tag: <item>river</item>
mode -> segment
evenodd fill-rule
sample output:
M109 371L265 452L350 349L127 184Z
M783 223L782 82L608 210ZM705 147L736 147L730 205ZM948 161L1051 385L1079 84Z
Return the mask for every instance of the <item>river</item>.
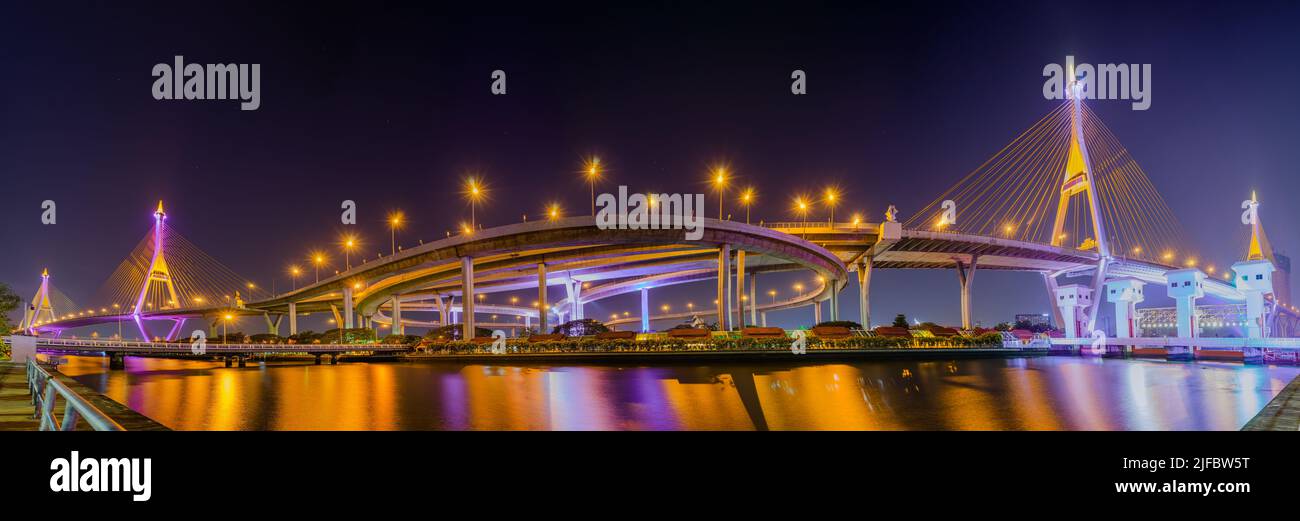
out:
M271 362L230 369L217 362L130 357L124 370L108 370L106 358L71 356L60 370L110 397L176 430L833 430L1237 430L1300 372L1298 367L1054 356L1048 357L938 360L791 361L653 365L417 362L345 363L335 366L295 362Z

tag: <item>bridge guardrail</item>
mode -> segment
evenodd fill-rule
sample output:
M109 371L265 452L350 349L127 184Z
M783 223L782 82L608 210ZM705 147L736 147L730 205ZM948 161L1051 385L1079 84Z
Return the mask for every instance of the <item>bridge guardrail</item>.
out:
M267 351L374 351L405 350L411 347L403 344L308 344L212 343L205 343L205 351L209 352L262 350ZM191 345L187 343L174 343L107 340L38 338L37 343L38 348L51 348L66 347L78 350L85 350L98 348L117 349L131 349L141 351L190 351Z
M40 419L39 430L46 431L54 430L65 431L75 431L78 421L84 419L95 431L125 431L123 427L98 408L60 381L52 374L34 360L29 359L27 363L27 377L35 415ZM65 403L63 418L59 420L54 411L58 397L62 397Z
M1161 347L1178 347L1193 346L1204 349L1229 349L1252 348L1283 349L1300 349L1300 338L1250 338L1196 337L1192 338L1176 337L1117 337L1106 339L1105 345L1131 345ZM1052 338L1051 343L1055 345L1089 345L1094 341L1090 338L1077 337L1075 338Z

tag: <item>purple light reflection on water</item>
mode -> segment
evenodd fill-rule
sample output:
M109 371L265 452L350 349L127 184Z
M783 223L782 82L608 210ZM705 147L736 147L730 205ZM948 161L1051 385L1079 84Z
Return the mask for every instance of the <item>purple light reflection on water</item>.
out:
M69 357L62 371L170 427L181 429L439 429L681 430L686 429L748 430L763 427L779 429L943 430L1237 430L1300 372L1300 367L1066 357L958 360L787 361L699 365L681 364L654 366L424 363L386 364L346 363L334 366L283 362L228 369L216 362L129 358L126 371L109 371L103 358Z

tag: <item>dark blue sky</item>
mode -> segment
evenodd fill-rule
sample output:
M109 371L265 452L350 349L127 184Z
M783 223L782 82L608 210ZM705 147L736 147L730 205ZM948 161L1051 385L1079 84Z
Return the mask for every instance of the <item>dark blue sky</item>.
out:
M411 222L401 242L442 237L469 213L457 190L466 172L480 171L492 187L492 203L479 217L486 226L514 222L554 199L575 213L589 205L586 186L575 173L584 155L597 153L610 168L609 185L682 192L704 191L707 165L728 160L741 182L760 190L754 219L789 219L787 194L839 184L848 200L840 212L862 211L877 220L889 203L908 216L943 191L1056 105L1041 96L1043 66L1073 54L1082 63L1152 63L1154 91L1150 111L1131 111L1127 102L1097 102L1092 105L1152 178L1208 260L1224 267L1240 255L1239 203L1255 188L1275 248L1291 252L1297 243L1297 207L1300 123L1298 9L1294 3L1021 3L890 5L792 3L779 7L681 2L637 6L550 4L544 9L495 6L476 13L456 6L347 5L91 6L73 3L9 4L0 18L0 166L7 208L0 235L7 247L0 278L29 298L46 265L69 296L84 303L148 229L152 205L167 200L172 226L226 265L265 286L287 286L284 269L314 248L334 248L340 200L356 200L369 255L388 250L383 214L400 207ZM241 112L235 102L155 101L150 68L179 54L197 63L261 63L261 109ZM950 324L958 319L956 276L950 272L878 272L873 288L873 317L878 323L899 312ZM976 280L976 319L990 325L1019 312L1047 311L1038 276L984 273ZM711 301L710 288L665 289L666 302ZM509 73L509 95L489 95L489 73L498 68ZM790 70L807 70L809 94L789 95ZM58 225L40 225L40 202L58 202ZM774 320L807 322L793 311ZM605 306L618 312L632 304L614 300Z

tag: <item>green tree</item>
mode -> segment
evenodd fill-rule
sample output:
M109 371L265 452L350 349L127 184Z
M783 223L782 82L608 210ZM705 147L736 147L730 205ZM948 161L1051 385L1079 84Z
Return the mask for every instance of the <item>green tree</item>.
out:
M904 314L900 313L894 317L892 327L898 327L905 328L909 327L907 319Z
M22 300L6 283L0 283L0 333L7 333L16 325L10 322L9 314L14 310L18 308Z
M8 334L16 325L10 322L9 314L20 306L22 300L6 283L0 283L0 337ZM0 358L9 358L10 346L0 338Z

